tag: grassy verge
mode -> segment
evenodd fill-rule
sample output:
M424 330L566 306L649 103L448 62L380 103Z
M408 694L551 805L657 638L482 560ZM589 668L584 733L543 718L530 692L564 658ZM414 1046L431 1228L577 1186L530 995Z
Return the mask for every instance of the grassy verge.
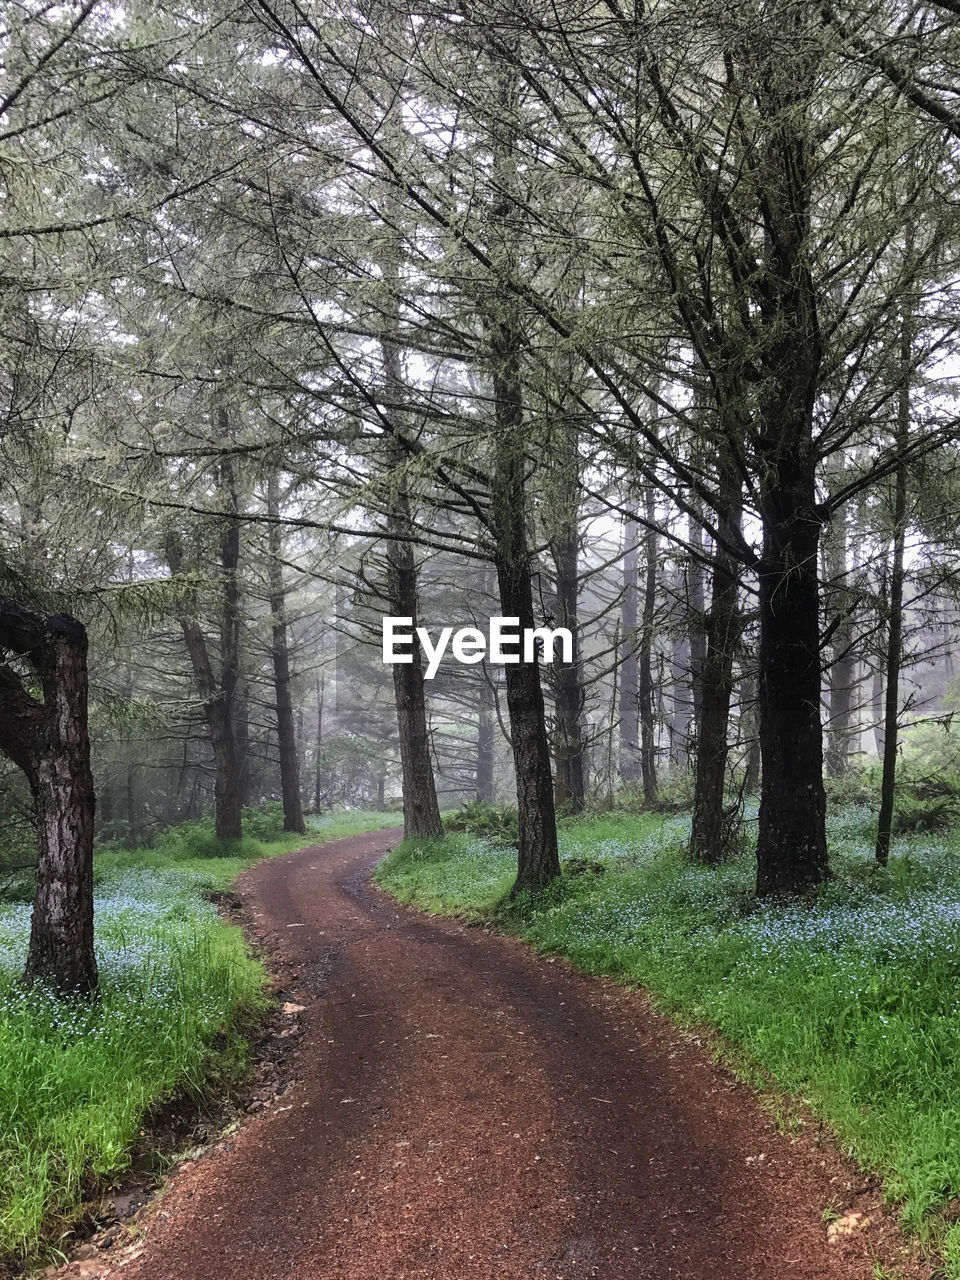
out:
M277 837L271 820L260 824L261 839L246 837L237 848L217 845L205 823L172 830L153 850L106 850L96 858L96 926L102 997L95 1004L59 1002L38 989L27 992L18 986L29 932L30 902L0 902L0 1255L29 1253L54 1219L70 1219L85 1187L95 1178L111 1179L123 1171L146 1112L175 1094L229 1083L241 1077L247 1061L246 1035L265 1005L263 967L247 950L240 929L224 924L201 893L229 885L239 872L264 857L394 823L397 818L379 813L346 813L316 819L308 837ZM257 830L256 814L248 825Z
M886 872L872 863L872 817L866 809L853 807L831 817L829 833L836 879L813 901L786 906L758 906L752 891L754 869L748 855L716 870L690 866L682 857L686 820L608 816L567 824L561 832L562 857L594 860L603 870L566 876L540 901L509 908L503 899L512 881L515 852L469 836L402 844L380 865L379 883L402 899L432 910L495 917L544 951L563 954L583 969L646 987L661 1007L679 1019L711 1024L786 1091L799 1096L827 1121L853 1156L883 1176L891 1198L902 1203L906 1223L941 1244L950 1278L960 1278L960 1227L936 1211L960 1197L960 831L898 840Z
M313 843L323 843L389 826L402 825L402 815L377 811L344 811L308 818L307 836L283 833L277 806L269 805L262 811L245 811L244 838L240 842L216 840L210 822L186 823L170 830L150 849L110 849L99 852L96 859L96 874L98 881L113 872L127 868L164 872L172 871L192 877L196 888L203 890L227 888L241 872L265 858L278 856Z

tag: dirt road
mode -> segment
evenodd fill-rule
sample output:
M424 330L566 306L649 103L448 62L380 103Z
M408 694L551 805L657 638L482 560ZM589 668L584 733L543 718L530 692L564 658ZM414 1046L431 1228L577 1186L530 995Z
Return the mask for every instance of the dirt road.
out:
M521 1277L620 1280L868 1280L875 1251L890 1252L897 1233L875 1213L876 1190L850 1186L856 1175L832 1152L778 1134L750 1091L713 1064L697 1043L651 1012L642 996L578 974L508 939L401 909L368 885L369 869L398 833L380 832L298 852L248 871L239 884L258 928L272 947L287 999L304 1005L293 1084L273 1109L256 1116L227 1144L176 1175L148 1229L144 1252L118 1274L133 1280L510 1280ZM829 1244L821 1213L828 1204L873 1216L869 1229Z

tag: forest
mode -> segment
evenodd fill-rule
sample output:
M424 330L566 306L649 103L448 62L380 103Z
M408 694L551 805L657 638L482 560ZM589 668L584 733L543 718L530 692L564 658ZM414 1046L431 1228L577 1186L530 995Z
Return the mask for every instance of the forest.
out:
M808 1065L758 1049L766 988L727 1022L688 973L737 986L727 961L686 950L695 927L749 931L754 920L807 921L822 909L917 910L905 934L943 931L896 998L925 985L944 1036L958 1034L940 1002L958 975L960 792L955 652L960 616L960 187L960 8L955 0L480 0L467 6L385 0L253 0L214 5L14 1L4 11L0 89L0 1043L97 1036L150 978L131 959L142 931L161 960L172 931L217 954L219 993L173 985L165 998L188 1009L165 1075L57 1187L0 1204L0 1249L26 1251L97 1165L120 1168L143 1112L202 1067L215 1030L261 1000L258 963L202 900L266 854L402 824L404 841L375 874L384 888L421 907L499 918L592 971L626 975L742 1042L788 1091L814 1091ZM855 1088L826 1118L919 1223L960 1192L960 1151L927 1135L914 1165L852 1119L862 1100ZM573 643L505 664L409 642L410 662L385 663L385 618L437 635L508 617L522 630L566 628ZM53 1142L36 1130L0 1150L26 1188ZM944 1064L929 1114L960 1114L960 1079ZM595 907L613 932L589 944L572 936ZM870 963L899 955L894 918L880 929ZM960 1231L933 1236L960 1276ZM625 922L646 893L658 903L632 933ZM22 1070L0 1047L0 1081Z

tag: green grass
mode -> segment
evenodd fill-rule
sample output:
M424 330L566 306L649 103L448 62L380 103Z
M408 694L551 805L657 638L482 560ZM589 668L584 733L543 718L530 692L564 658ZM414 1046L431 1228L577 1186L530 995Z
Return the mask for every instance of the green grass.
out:
M403 825L402 815L380 811L345 811L307 818L307 837L283 833L277 806L271 803L260 810L245 810L243 839L238 842L216 840L211 821L182 824L161 836L154 847L131 850L110 848L97 853L94 873L99 877L111 871L127 867L160 871L174 870L195 876L200 889L225 889L244 870L265 858L278 856L312 843L322 843L389 826Z
M515 851L465 836L401 845L380 865L379 882L403 900L434 910L496 918L544 951L562 954L587 971L642 985L677 1020L712 1025L736 1048L740 1061L759 1069L826 1119L843 1144L864 1166L879 1171L910 1227L941 1242L950 1277L960 1277L960 1226L948 1230L936 1207L960 1195L960 831L898 839L886 873L872 864L872 817L866 809L853 807L833 816L828 827L836 878L813 902L758 906L753 894L754 867L747 855L716 870L691 866L682 857L687 820L609 815L565 824L561 831L561 856L597 860L606 873L566 876L537 902L511 906L503 899L513 879Z
M240 929L224 924L201 893L229 885L239 872L264 857L394 823L397 817L380 813L345 813L312 820L309 835L277 838L267 822L261 825L262 840L246 837L238 847L217 846L206 823L173 830L152 850L106 850L96 857L96 932L102 991L97 1003L61 1002L39 988L24 992L17 981L25 956L30 914L29 902L0 903L0 1254L30 1254L44 1233L74 1215L84 1189L97 1179L113 1179L127 1167L131 1148L151 1107L185 1091L198 1095L211 1086L224 1087L242 1076L249 1056L246 1035L265 1006L265 969L246 947Z

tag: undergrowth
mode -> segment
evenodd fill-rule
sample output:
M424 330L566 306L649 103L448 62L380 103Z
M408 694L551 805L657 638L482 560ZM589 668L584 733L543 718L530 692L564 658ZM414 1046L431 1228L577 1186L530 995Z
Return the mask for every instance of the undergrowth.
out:
M748 854L715 869L691 865L683 856L688 818L620 815L595 816L561 826L561 858L571 870L535 901L507 899L515 872L515 852L463 834L428 843L407 841L380 864L378 881L399 897L427 909L493 918L547 952L562 954L586 971L641 985L677 1020L712 1025L735 1047L742 1061L761 1069L826 1120L856 1160L883 1175L890 1198L900 1202L907 1225L943 1247L949 1277L960 1278L960 1226L950 1227L936 1209L960 1197L960 831L898 837L886 871L873 864L874 815L862 804L832 814L828 827L835 878L816 898L787 905L760 905L754 895L755 866Z

